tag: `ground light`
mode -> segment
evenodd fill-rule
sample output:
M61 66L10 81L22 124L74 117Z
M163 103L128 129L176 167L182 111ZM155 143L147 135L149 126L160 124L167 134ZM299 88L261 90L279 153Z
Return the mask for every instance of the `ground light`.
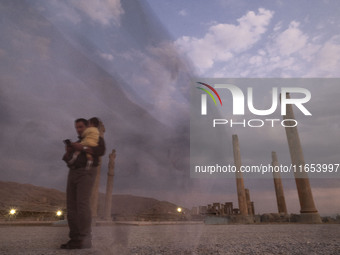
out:
M9 214L11 215L15 215L17 212L17 210L15 209L10 209Z

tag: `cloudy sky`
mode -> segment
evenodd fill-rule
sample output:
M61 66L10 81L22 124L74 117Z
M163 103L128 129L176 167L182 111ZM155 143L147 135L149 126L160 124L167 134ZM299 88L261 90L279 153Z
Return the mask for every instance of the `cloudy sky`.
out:
M1 19L0 56L0 96L1 180L26 183L65 190L67 170L61 159L63 152L62 139L76 138L73 122L76 118L97 116L103 120L106 130L107 154L114 148L117 152L114 192L147 196L170 201L188 207L210 203L232 201L237 206L235 179L191 179L189 172L189 118L190 82L192 77L258 77L262 78L271 77L314 77L331 78L340 76L340 5L338 1L240 1L236 0L194 1L165 0L123 1L116 0L48 1L39 0L15 1L4 0L0 4ZM299 129L305 156L307 162L337 163L340 152L338 87L322 85L310 87L312 94L310 107L314 118L305 119ZM257 131L256 136L246 129L238 131L243 162L270 162L270 150L277 150L280 162L289 162L289 154L283 130ZM340 213L340 179L310 179L317 208L323 214ZM245 180L258 213L277 211L272 180ZM283 179L288 211L296 213L300 210L294 179ZM104 192L107 161L107 155L103 160L100 190ZM236 130L226 130L227 140L231 141L231 135ZM262 139L260 148L257 139Z

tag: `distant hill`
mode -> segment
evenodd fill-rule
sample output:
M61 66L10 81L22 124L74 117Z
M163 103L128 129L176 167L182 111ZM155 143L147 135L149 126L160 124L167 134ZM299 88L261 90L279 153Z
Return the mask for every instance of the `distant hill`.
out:
M0 210L6 210L11 207L14 207L20 210L27 211L55 211L56 209L60 209L65 208L66 200L65 193L55 189L52 189L36 186L29 184L24 184L12 182L6 182L0 181Z
M55 189L36 186L29 184L24 184L12 182L6 182L0 181L0 210L8 210L11 206L23 211L48 212L54 212L58 209L66 208L66 193ZM129 217L133 216L162 215L176 215L177 205L172 203L151 198L121 194L123 195L113 195L112 200L112 214L118 216L124 216ZM98 207L99 215L102 215L104 208L105 194L99 193L99 203Z

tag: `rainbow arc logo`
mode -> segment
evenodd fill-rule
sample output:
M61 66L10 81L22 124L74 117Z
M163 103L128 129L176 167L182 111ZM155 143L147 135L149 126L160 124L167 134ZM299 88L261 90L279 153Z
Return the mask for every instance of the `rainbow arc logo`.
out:
M222 102L220 97L216 90L211 86L205 83L199 82L197 82L197 83L202 85L210 89L217 97L218 98L221 105L222 107ZM195 87L205 92L211 97L215 104L216 106L217 104L217 103L212 93L208 90L204 88L200 87Z

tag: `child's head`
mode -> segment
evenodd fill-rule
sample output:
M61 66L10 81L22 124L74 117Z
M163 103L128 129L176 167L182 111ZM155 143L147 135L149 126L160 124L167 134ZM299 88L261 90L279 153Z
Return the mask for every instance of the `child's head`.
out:
M97 127L98 129L99 125L99 121L100 122L98 118L94 117L90 119L89 120L88 122L90 127Z

